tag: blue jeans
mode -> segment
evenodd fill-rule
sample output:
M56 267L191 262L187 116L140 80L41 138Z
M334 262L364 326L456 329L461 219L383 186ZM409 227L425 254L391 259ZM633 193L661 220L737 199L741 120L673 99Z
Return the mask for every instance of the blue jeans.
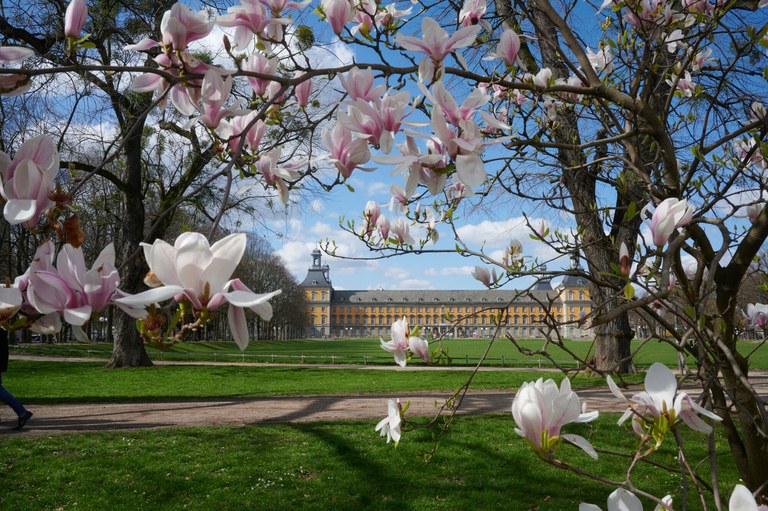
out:
M0 400L10 406L18 416L21 416L27 412L24 406L6 389L2 385L2 373L0 373Z

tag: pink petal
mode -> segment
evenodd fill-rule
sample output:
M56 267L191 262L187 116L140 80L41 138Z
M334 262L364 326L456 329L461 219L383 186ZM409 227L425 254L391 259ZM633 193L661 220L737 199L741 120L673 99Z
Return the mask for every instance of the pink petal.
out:
M229 305L228 315L230 327L234 339L239 348L243 351L246 349L249 343L249 338L245 314L243 309L233 305Z

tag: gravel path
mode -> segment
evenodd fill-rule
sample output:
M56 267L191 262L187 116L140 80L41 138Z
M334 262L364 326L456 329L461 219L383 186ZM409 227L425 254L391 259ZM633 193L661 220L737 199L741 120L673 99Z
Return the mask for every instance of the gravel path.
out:
M451 392L412 392L394 396L380 395L336 395L157 401L142 403L93 403L32 405L28 408L35 414L23 431L15 432L7 429L15 423L4 408L0 430L0 438L109 430L118 431L194 426L237 425L277 422L305 422L327 420L358 419L378 420L386 415L386 399L397 396L403 403L410 400L411 404L408 414L414 416L427 416L435 413L437 404L443 404ZM513 396L510 391L495 391L480 390L468 392L459 409L459 414L482 414L509 413ZM588 410L621 412L626 406L610 393L606 387L578 389L579 397L587 403ZM768 371L751 375L763 395L768 395ZM634 386L624 391L628 395L637 392L641 386ZM329 366L333 368L354 368L357 366ZM694 397L697 391L692 388L686 390ZM372 366L359 366L360 369L375 369ZM31 359L32 357L13 356L17 359ZM377 369L394 369L388 365ZM452 368L457 371L468 368ZM81 359L91 362L95 359Z

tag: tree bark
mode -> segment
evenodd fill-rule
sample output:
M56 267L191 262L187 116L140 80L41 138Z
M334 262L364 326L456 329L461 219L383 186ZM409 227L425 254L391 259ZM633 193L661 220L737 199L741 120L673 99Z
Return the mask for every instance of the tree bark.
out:
M145 117L136 120L137 126L131 133L125 144L125 173L124 201L126 215L123 230L124 249L131 259L125 261L122 276L122 285L124 290L129 293L139 292L148 268L142 252L139 247L144 238L145 213L142 189L142 164L141 160L142 138ZM122 312L118 317L117 335L114 340L112 356L107 366L111 368L149 366L153 365L146 352L143 341L137 331L134 320Z

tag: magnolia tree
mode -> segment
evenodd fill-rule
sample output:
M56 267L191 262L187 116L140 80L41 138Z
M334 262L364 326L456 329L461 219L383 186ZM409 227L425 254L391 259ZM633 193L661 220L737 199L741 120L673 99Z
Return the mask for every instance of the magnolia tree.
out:
M55 142L41 136L24 137L0 160L6 221L58 233L64 248L43 243L28 273L6 290L5 326L55 330L62 319L78 328L112 302L140 319L139 334L150 342L181 338L227 304L233 336L242 347L248 342L243 308L269 317L269 294L257 295L231 276L245 248L245 236L231 235L211 245L202 234L185 233L171 245L157 238L162 231L144 226L141 153L148 124L183 137L193 145L193 168L212 170L197 189L189 188L194 178L183 179L166 211L214 183L221 187L220 208L211 214L215 229L237 193L269 189L285 202L300 180L328 188L344 183L353 173L384 168L396 171L390 214L370 202L358 222L345 225L374 249L396 252L425 251L441 229L455 234L459 203L493 196L521 199L558 211L573 223L562 228L531 224L531 235L564 256L582 255L588 267L570 269L591 281L592 313L577 320L595 332L595 356L584 362L599 373L631 370L630 311L660 327L655 334L694 361L702 402L678 393L675 377L665 368L652 366L645 393L632 398L633 427L641 437L634 460L650 456L670 431L680 447L681 469L701 495L718 483L702 485L687 463L677 432L680 420L707 434L712 420L725 430L735 463L748 489L735 489L733 500L757 506L749 492L767 493L768 422L764 403L750 382L748 359L736 350L737 333L746 325L765 326L766 307L755 303L742 312L736 302L739 287L768 234L768 214L762 206L768 121L763 104L768 24L758 1L613 2L557 4L542 0L484 2L469 0L456 10L444 4L385 5L372 0L324 0L318 5L277 0L248 0L221 11L214 5L200 11L180 3L144 10L146 32L124 30L117 21L142 17L127 7L116 16L101 3L92 4L94 23L83 0L74 0L60 19L53 7L46 37L25 29L23 18L0 18L4 39L0 54L0 93L8 97L35 97L39 83L69 76L75 91L95 84L114 105L120 132L105 158L79 179L113 179L126 192L131 236L144 250L128 260L128 297L118 290L109 249L89 271L71 239L79 237L70 202L79 187L62 173ZM554 450L564 440L596 454L583 438L560 433L566 423L589 420L567 383L537 381L520 389L513 410L519 431L543 459L567 469ZM474 275L492 288L522 274L543 274L542 262L525 256L515 239L499 259L457 239L457 250L476 255L495 268L478 267ZM395 324L391 341L382 344L403 365L411 354L430 360L429 344L403 321ZM376 427L389 439L400 439L403 408L391 400L388 417ZM351 49L354 63L328 64L313 51L330 43ZM609 497L609 506L634 507L631 466L625 481L603 481L625 488ZM546 320L553 343L559 343L561 322L550 303ZM65 110L87 116L89 107L65 102ZM149 291L142 291L136 279L147 266ZM174 314L161 304L170 300L177 305ZM659 506L670 507L669 499L654 498ZM314 35L333 32L332 42Z

